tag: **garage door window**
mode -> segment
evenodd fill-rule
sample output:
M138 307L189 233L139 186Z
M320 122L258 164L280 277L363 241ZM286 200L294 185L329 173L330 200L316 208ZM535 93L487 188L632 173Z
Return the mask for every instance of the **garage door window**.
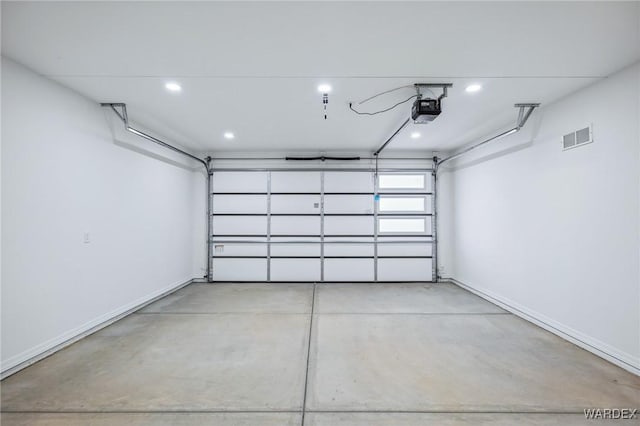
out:
M427 204L425 196L411 196L407 197L391 196L379 196L378 211L381 213L426 213L426 208Z
M425 190L426 186L426 178L425 174L380 174L378 177L378 188L381 190L410 190L414 191L421 190Z
M426 222L425 218L378 218L379 229L378 229L381 234L388 233L394 234L398 233L417 234L424 234L426 231Z
M379 194L376 198L377 202L377 233L382 236L396 234L411 236L412 235L427 235L430 227L427 218L429 214L429 194L427 190L427 173L389 173L378 175L378 184Z

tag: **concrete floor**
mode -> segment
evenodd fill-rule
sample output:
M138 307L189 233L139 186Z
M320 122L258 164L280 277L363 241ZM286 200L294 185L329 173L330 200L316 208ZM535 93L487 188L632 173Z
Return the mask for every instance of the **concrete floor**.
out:
M4 380L1 385L2 425L70 426L83 425L302 425L326 426L504 425L594 425L600 422L584 420L583 408L640 408L640 378L629 373L451 284L320 284L315 286L304 284L193 284Z

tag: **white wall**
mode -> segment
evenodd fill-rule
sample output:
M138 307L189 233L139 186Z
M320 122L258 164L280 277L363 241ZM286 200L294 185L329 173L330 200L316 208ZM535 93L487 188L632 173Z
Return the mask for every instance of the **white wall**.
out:
M68 89L40 76L3 57L2 65L2 371L6 370L90 328L187 281L194 277L193 255L194 197L204 197L204 186L196 191L194 181L203 179L189 165L184 165L176 158L165 156L162 148L135 138L125 139L121 124L112 121L113 113ZM90 233L90 243L83 243L85 233Z
M583 345L633 371L640 372L640 209L640 137L639 133L640 65L636 65L541 109L523 131L459 161L454 172L443 172L443 177L451 187L453 213L440 219L443 227L451 236L450 254L442 262L446 275L511 307L579 341ZM594 143L562 152L561 135L582 127L593 122Z

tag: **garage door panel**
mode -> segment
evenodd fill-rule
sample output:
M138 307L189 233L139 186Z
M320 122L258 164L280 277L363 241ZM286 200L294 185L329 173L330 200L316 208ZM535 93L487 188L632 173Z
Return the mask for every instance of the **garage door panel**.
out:
M212 188L214 192L231 192L235 193L248 192L267 192L268 172L214 172L212 176Z
M337 192L374 192L374 186L373 173L369 172L356 172L352 171L348 172L336 172L326 171L324 177L324 193Z
M213 234L218 235L266 235L267 231L267 216L216 216L213 221Z
M280 244L274 243L271 247L271 256L299 256L320 257L321 253L321 245L318 243L311 243L289 244Z
M372 214L374 212L373 195L325 195L324 202L324 214L341 213Z
M214 243L213 248L213 255L216 257L239 256L267 256L267 243L228 243Z
M212 210L214 214L229 213L241 213L262 214L267 212L267 195L214 195L212 205Z
M374 259L325 259L324 264L325 268L324 277L325 281L374 281Z
M321 195L272 195L271 200L271 214L278 214L295 213L304 214L319 214L321 210Z
M271 193L286 192L294 192L298 193L303 192L308 192L321 193L321 176L320 172L308 171L310 172L272 172L271 177Z
M320 273L321 264L320 259L271 259L271 281L320 281L321 277L321 271Z
M214 258L212 263L213 273L213 279L216 281L267 281L267 259L238 259L232 258L228 259L220 258Z
M432 256L432 245L428 243L380 243L378 246L378 256Z
M359 217L359 216L354 217L346 216L331 216L324 218L324 229L325 235L372 235L374 231L374 219L370 216Z
M333 256L374 256L374 243L360 243L356 244L348 243L350 244L340 243L325 243L324 254L326 257Z
M320 235L320 217L314 216L309 217L303 216L276 216L271 218L271 235Z
M431 259L378 259L378 281L430 281L432 278Z

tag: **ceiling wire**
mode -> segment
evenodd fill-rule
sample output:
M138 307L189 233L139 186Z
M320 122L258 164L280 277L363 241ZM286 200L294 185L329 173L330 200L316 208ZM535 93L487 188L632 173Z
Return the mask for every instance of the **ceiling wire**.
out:
M371 112L365 112L356 110L353 106L353 102L349 102L349 109L355 113L359 115L376 115L382 113L387 112L413 99L421 96L420 87L414 84L410 85L405 85L381 92L374 95L359 102L358 101L358 105L361 105L374 99L380 96L397 91L402 89L411 88L416 90L416 94L404 100L399 102L388 108L382 110ZM435 93L429 88L425 88L426 91L430 92L431 95L435 97Z
M375 98L395 91L406 88L412 88L415 86L411 85L403 85L405 86L400 86L389 90L378 93L374 95L359 102L357 103L360 105L365 103Z
M359 111L353 108L351 101L349 104L349 109L359 115L376 115L382 113L387 112L413 99L418 97L420 95L412 95L412 96L402 101L401 101L390 107L385 109L373 112L365 112Z

